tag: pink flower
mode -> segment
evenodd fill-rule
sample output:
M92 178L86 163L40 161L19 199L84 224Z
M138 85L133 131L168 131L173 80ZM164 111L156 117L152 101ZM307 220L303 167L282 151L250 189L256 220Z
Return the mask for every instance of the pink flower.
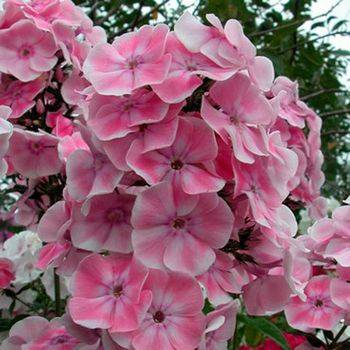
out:
M188 195L180 194L168 183L164 182L141 193L137 198L133 209L131 222L134 228L132 235L132 240L135 253L147 266L157 268L168 268L196 275L204 273L215 260L215 249L223 247L227 242L231 234L233 223L233 216L227 204L215 194Z
M31 109L35 104L34 98L37 96L40 91L42 91L45 85L45 80L40 78L33 81L26 83L19 81L14 81L9 84L4 90L0 92L0 105L4 104L12 108L12 112L9 118L17 118L21 117L24 113Z
M61 92L63 98L68 104L80 106L81 107L85 102L85 96L83 95L83 91L90 86L89 82L85 78L83 75L81 75L79 70L73 70L72 74L64 81L62 85Z
M73 134L73 125L72 121L68 118L67 118L60 112L55 112L47 115L46 120L47 127L48 126L52 128L52 133L58 137L62 137Z
M26 18L25 17L20 8L14 1L4 1L2 5L2 11L0 11L0 29L6 29L10 27L15 23L22 19Z
M187 275L177 272L171 272L167 273L159 270L151 270L144 287L152 292L153 298L145 318L140 327L134 334L132 340L132 346L137 350L153 349L176 350L192 350L198 346L204 329L204 317L201 312L203 305L203 297L199 286L195 280Z
M243 288L243 295L244 301L248 314L253 315L266 315L276 313L282 311L289 300L291 294L291 290L283 276L267 275L256 279L244 287Z
M0 71L6 73L11 74L21 81L26 82L33 80L40 76L43 72L47 72L53 68L57 62L57 58L55 54L57 50L56 44L53 37L50 33L39 30L30 20L22 20L13 25L8 29L0 30L0 46L1 50L0 57Z
M78 149L69 155L66 166L67 178L67 188L69 193L75 200L88 202L93 196L104 194L112 192L119 182L123 174L120 170L116 169L105 154L98 152L95 148L93 151L82 149Z
M145 124L155 123L161 121L166 115L168 111L168 105L162 101L152 92L146 89L139 89L134 91L131 95L116 97L109 97L96 94L89 104L89 112L88 125L93 132L100 140L105 141L126 136L128 134L136 131Z
M292 298L285 308L285 313L288 323L294 328L306 331L311 328L318 328L328 330L332 330L335 325L340 321L343 316L342 310L331 301L330 288L331 279L327 276L316 276L311 279L304 290L307 299L303 301L297 296Z
M177 115L182 107L182 104L169 105L169 109L167 114L160 122L139 125L139 127L135 128L129 133L126 136L109 141L104 141L102 144L104 150L111 161L117 168L126 171L130 171L131 169L128 164L128 159L136 157L141 153L144 153L160 149L171 146L174 141L178 127L178 123L179 119Z
M205 55L213 61L223 67L231 67L233 72L246 67L248 61L254 58L256 53L256 49L246 36L244 36L242 28L239 22L235 20L229 20L224 27L216 16L210 13L206 16L212 27L209 27L202 24L192 15L186 11L179 19L175 25L175 34L190 52L200 52Z
M330 292L332 301L338 306L344 310L348 313L350 312L350 283L348 282L350 279L350 269L338 265L337 270L339 278L332 279L330 286Z
M58 45L62 51L66 63L70 64L77 68L80 72L82 68L82 64L86 58L90 48L89 44L85 41L81 42L76 39L76 34L74 28L68 26L60 21L56 21L52 27L52 31L56 41Z
M278 175L268 173L271 168L266 166L267 162L262 159L257 159L254 164L247 164L236 162L238 161L233 162L233 166L236 184L235 189L235 198L244 193L248 198L254 220L260 224L269 227L276 217L276 211L281 205L288 193L285 182L280 183Z
M316 222L310 229L310 236L315 242L316 246L315 250L320 254L326 258L335 259L339 265L346 267L350 267L349 249L350 235L349 222L350 224L350 205L345 205L335 209L332 215L332 219L324 218Z
M240 293L243 285L249 282L246 275L240 275L234 268L233 258L221 251L217 250L216 252L216 257L215 261L204 274L197 276L197 280L205 287L208 299L213 305L219 305L229 303L232 299L229 293Z
M95 46L90 52L84 64L83 70L87 78L99 94L120 96L125 94L129 94L135 89L143 86L161 83L166 77L170 65L171 55L164 53L165 40L168 33L168 27L165 25L158 25L154 27L147 25L134 32L125 34L117 38L112 44L100 44Z
M227 341L233 337L236 326L236 315L239 309L239 303L233 301L229 303L221 306L210 312L206 316L206 327L202 341L197 350L210 350L227 349Z
M135 259L129 256L125 256L113 255L104 257L94 254L84 259L80 264L71 281L71 289L72 297L69 301L68 305L70 314L74 322L88 328L97 328L108 329L112 332L125 332L134 330L138 328L143 320L151 302L151 293L147 290L141 291L148 274L147 269L139 262Z
M252 81L260 87L263 91L268 91L272 84L274 77L274 70L272 62L264 56L256 56L256 48L244 34L241 24L236 20L231 19L226 22L225 26L222 25L218 17L212 14L207 14L206 18L213 27L209 27L202 24L192 15L186 11L179 19L175 25L175 34L190 52L200 52L220 66L224 68L230 68L233 74L238 70L247 68Z
M12 137L8 155L10 157L12 164L17 172L26 177L31 178L53 175L60 172L62 164L58 156L57 147L58 139L52 135L41 132L35 132L19 129L15 129Z
M58 151L60 159L65 163L66 163L69 156L75 151L79 149L89 151L89 147L83 139L80 132L73 132L73 134L71 135L67 135L61 138L60 139L58 145Z
M92 198L89 204L89 209L88 213L82 214L80 206L74 207L72 215L72 223L70 229L73 245L78 248L98 252L104 249L115 252L128 253L132 251L131 242L131 234L132 228L130 222L131 211L134 203L134 195L112 193L106 195L96 196Z
M58 350L74 350L80 342L79 340L70 335L58 319L55 319L50 322L44 318L37 316L30 316L16 323L11 329L8 337L2 344L3 349L19 350L23 349L30 350L43 350L47 349Z
M8 287L13 280L15 279L15 275L14 266L11 260L10 260L6 258L0 258L0 288L4 289Z
M58 21L67 25L72 26L77 26L82 24L82 22L87 18L82 9L74 5L73 1L67 0L32 0L23 2L23 0L10 0L20 6L25 16L33 21L36 25L39 28L46 31L50 31L52 28L52 22Z
M153 85L152 88L165 102L172 103L180 102L184 100L192 94L194 90L202 84L202 80L197 76L200 75L216 80L224 80L230 77L233 73L232 69L223 68L217 65L202 54L200 53L192 53L186 49L172 32L167 38L165 52L172 54L172 60L168 76L164 82L160 84Z
M281 76L276 78L272 87L271 90L274 96L278 96L280 103L279 116L284 119L287 120L290 125L300 128L305 128L305 121L308 114L308 108L303 102L299 100L298 91L298 86L297 82L293 82L284 76Z
M204 120L227 142L231 143L235 157L242 162L249 163L253 163L255 156L267 156L267 136L264 127L274 120L274 112L268 101L250 81L248 77L242 74L237 74L226 81L215 83L208 93L211 101L219 106L219 110L214 108L208 98L204 98L202 104L201 113Z
M5 159L3 159L7 152L8 152L9 146L9 142L10 138L12 135L13 131L13 127L11 123L10 123L6 120L10 115L12 110L9 107L0 105L0 110L0 178L5 175L8 169L8 167L7 163Z
M154 185L164 180L172 182L186 193L191 194L195 194L207 192L216 192L224 186L224 180L218 177L214 171L212 161L217 157L217 146L213 132L210 129L201 119L193 117L184 117L179 119L179 124L175 140L171 146L166 148L149 152L139 153L142 149L139 144L134 144L133 151L128 158L128 164L134 171L145 179L150 184Z

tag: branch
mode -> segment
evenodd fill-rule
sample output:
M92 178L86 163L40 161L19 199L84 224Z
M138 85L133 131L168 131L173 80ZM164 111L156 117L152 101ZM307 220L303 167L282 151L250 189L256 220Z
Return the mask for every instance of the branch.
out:
M325 93L330 93L332 92L337 93L335 92L343 93L347 94L349 91L344 90L337 88L331 88L327 89L322 89L318 91L311 93L300 98L303 101L305 101L313 98Z
M322 133L321 136L340 135L346 135L350 134L350 129L349 131L341 130L333 130L331 131L327 131Z
M250 33L247 37L252 37L260 35L263 35L288 28L292 26L300 24L301 25L309 21L313 21L319 18L324 17L330 14L343 0L339 0L337 3L332 6L329 10L324 13L314 17L299 20L279 26L261 31L257 32Z
M345 109L341 110L337 110L328 112L319 113L321 114L318 115L324 119L331 116L336 115L346 114L350 113L350 109Z
M324 38L336 35L349 35L350 33L349 31L338 31L340 32L335 32L326 34L310 40L306 40L302 42L300 42L296 45L294 45L277 53L277 55L279 55L283 54L300 46L305 44L314 42Z
M135 17L133 21L130 29L133 30L134 30L134 29L137 25L141 15L143 6L144 6L144 2L146 1L142 0L141 0L139 4L139 7Z
M270 33L284 29L298 24L302 24L311 19L306 19L302 20L294 21L290 23L289 23L279 26L261 31L248 34L248 37L252 37L260 35L262 35Z
M95 1L91 7L89 12L88 15L94 18L96 14L95 12L98 6L99 6L98 1Z
M337 343L338 341L341 337L347 328L347 325L344 325L340 330L336 336L334 338L330 345L330 349L331 349L335 348L338 344Z
M115 4L116 5L111 7L111 8L104 17L96 21L96 25L100 25L106 21L116 10L119 6L120 5L120 1L119 1Z
M149 16L154 12L158 10L161 7L170 1L171 0L165 0L151 9L145 14L138 19L139 22L141 22ZM125 33L130 29L132 28L132 24L131 24L126 27L122 29L116 33L111 37L111 39L115 38L115 37Z
M55 310L56 316L60 316L61 314L61 304L60 285L60 277L56 274L56 270L54 268L54 285L55 303Z

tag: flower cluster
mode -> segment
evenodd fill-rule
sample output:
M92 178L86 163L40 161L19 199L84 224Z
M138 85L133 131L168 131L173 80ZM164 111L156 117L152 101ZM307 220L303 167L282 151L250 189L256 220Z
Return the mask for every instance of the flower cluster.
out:
M61 279L69 279L69 296L65 315L50 321L35 315L15 324L3 345L4 349L61 349L206 350L223 349L233 336L240 299L250 315L269 315L284 310L289 324L299 330L330 329L350 312L349 294L349 206L336 209L332 219L327 219L320 188L324 180L320 147L321 119L298 98L298 85L285 77L275 77L272 63L267 57L257 56L256 48L245 35L238 21L230 19L224 26L215 15L207 15L208 27L186 12L182 15L171 32L166 25L146 26L118 37L110 45L102 28L94 26L85 14L69 0L6 0L0 18L0 143L1 173L11 180L9 186L19 199L3 216L8 221L36 232L44 243L37 255L34 271L54 269ZM16 296L15 283L21 275L12 254L5 255L11 239L4 244L0 267L0 287ZM308 235L296 237L297 224L293 211L299 205L306 206L318 221ZM322 266L322 274L317 277L313 267Z

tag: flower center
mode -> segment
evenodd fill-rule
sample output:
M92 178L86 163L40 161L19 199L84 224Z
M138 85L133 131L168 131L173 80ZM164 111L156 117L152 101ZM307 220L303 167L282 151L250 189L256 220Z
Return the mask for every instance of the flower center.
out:
M70 337L67 335L60 335L50 340L50 345L54 345L68 343L70 341Z
M146 124L143 124L139 125L139 131L142 132L143 132L147 129L148 125Z
M29 58L33 53L33 51L31 47L27 46L23 46L19 51L19 57L25 59Z
M115 287L113 291L113 295L117 298L119 298L123 293L123 287L120 285L119 285Z
M172 160L171 167L174 170L179 170L183 167L183 163L179 160L174 160L173 162Z
M318 307L322 307L323 305L323 301L319 299L318 298L315 302L315 306Z
M157 311L153 316L154 321L157 323L161 323L165 320L165 316L163 312L161 311Z
M140 59L137 57L135 57L128 60L127 65L128 69L134 70L140 63Z
M195 71L197 70L197 66L196 63L188 61L189 62L186 62L188 72L189 71Z
M30 141L28 145L28 147L31 152L32 153L37 155L38 154L44 149L44 147L40 142Z
M239 120L237 116L230 116L230 122L235 125L238 125L239 124Z
M134 106L134 102L130 100L126 101L123 105L123 111L127 112L127 111L131 110Z
M112 209L107 212L107 220L111 223L118 223L122 222L124 218L124 213L120 210L116 209Z
M185 224L185 220L180 218L175 218L172 222L171 224L174 229L180 229L184 228Z

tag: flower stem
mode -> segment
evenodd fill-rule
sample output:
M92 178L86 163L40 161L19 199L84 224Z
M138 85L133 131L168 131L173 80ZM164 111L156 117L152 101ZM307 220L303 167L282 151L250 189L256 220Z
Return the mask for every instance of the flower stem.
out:
M57 316L60 316L61 312L61 306L60 287L60 278L56 273L56 268L54 271L54 282L55 300L55 312Z

